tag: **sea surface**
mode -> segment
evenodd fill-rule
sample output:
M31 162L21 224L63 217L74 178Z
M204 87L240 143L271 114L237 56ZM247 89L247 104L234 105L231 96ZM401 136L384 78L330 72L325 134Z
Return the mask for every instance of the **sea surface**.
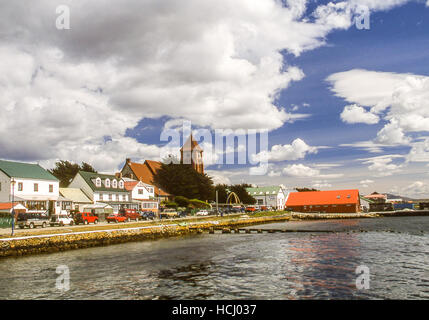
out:
M271 228L310 231L306 232L247 234L206 234L116 245L33 256L0 259L0 299L429 299L429 217L396 217L394 218L309 221L282 223L258 226L258 228ZM365 266L369 272L361 284L366 283L368 287L356 285L356 269L360 266ZM310 230L336 230L338 233L317 233ZM64 281L68 271L70 282Z

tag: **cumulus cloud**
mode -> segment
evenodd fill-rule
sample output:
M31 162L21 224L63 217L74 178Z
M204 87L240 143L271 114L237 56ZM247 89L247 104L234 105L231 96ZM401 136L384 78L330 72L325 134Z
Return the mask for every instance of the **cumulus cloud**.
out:
M41 0L33 4L30 13L25 3L17 1L1 1L0 6L0 28L2 35L0 42L0 103L4 111L0 116L0 143L1 157L13 159L50 161L62 157L87 161L93 158L88 150L112 152L112 161L100 162L103 168L111 165L117 167L123 159L121 142L126 141L129 148L131 139L125 140L127 129L134 128L141 119L168 116L172 119L187 119L197 126L216 128L252 128L272 130L281 127L285 122L300 119L307 116L290 114L274 103L280 91L288 87L291 82L300 80L305 76L301 69L284 61L280 51L284 50L296 55L324 44L325 36L336 27L303 18L306 8L306 1L287 1L285 5L278 1L266 0L173 1L127 0L116 3L105 0L86 2L47 0ZM55 8L59 5L69 5L71 14L71 30L57 30L55 26ZM132 148L139 151L138 158L153 157L156 148L142 144L134 140Z
M291 144L285 145L273 145L270 151L264 151L257 154L252 157L254 161L261 162L265 162L270 161L274 162L290 160L296 160L304 158L307 154L316 153L318 148L307 145L301 138L296 138Z
M351 105L346 106L340 116L343 122L352 124L355 123L359 123L374 124L378 123L379 119L379 117L373 113L369 112L362 107L355 104Z
M341 177L344 175L342 174L323 174L322 175L321 170L307 166L303 164L293 164L287 166L283 168L282 172L284 176L299 177L303 178L308 177L330 178L336 178Z
M414 144L411 133L425 133L429 132L429 77L410 74L403 74L384 72L379 72L356 69L348 71L337 73L330 76L326 79L332 84L332 91L338 96L349 102L362 106L369 107L370 111L366 113L383 119L385 123L384 127L378 132L373 142L381 146ZM357 114L357 108L353 109Z
M0 157L9 159L51 162L59 158L81 161L92 161L100 171L119 167L126 153L139 158L159 158L159 147L143 144L127 136L127 130L135 127L142 118L156 119L165 116L175 119L187 119L197 126L215 128L251 128L272 130L303 116L290 114L274 103L282 90L305 76L301 69L284 61L281 50L296 55L323 45L326 37L332 30L350 26L349 15L343 4L326 10L317 9L313 21L304 17L307 1L241 0L189 1L126 0L119 2L107 1L40 0L32 4L30 12L27 4L21 1L0 1L0 83L2 112L0 116ZM58 5L69 5L71 14L71 30L57 30L55 26L55 10ZM376 2L370 2L371 10L385 9L386 5ZM401 2L386 1L393 5Z

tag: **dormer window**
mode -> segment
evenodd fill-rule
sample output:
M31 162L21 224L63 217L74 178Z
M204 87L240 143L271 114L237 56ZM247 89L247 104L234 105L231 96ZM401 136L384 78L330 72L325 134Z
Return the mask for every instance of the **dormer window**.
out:
M110 181L111 180L107 179L105 181L105 186L106 188L110 188Z
M112 183L112 188L117 188L117 180L113 180Z
M121 179L121 181L119 181L119 188L122 189L124 188L124 183Z
M96 181L96 187L101 187L101 179L98 177L97 176L95 183Z

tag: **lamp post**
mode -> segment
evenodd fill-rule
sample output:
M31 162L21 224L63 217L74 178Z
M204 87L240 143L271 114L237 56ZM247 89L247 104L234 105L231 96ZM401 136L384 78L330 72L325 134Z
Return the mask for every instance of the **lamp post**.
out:
M11 232L11 236L15 235L14 234L15 218L14 201L14 187L16 182L14 178L11 179L12 193L12 213L11 211L12 219L12 223L11 228L12 228Z

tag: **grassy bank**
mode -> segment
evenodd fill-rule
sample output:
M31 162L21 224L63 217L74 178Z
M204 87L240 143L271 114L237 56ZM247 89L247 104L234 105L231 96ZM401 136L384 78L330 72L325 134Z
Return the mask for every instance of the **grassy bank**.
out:
M169 224L159 225L132 226L131 223L121 227L106 229L107 226L91 226L89 230L77 230L68 234L59 234L53 233L41 235L31 235L27 238L23 239L5 239L0 241L0 257L17 256L35 254L56 252L89 247L102 246L133 241L139 241L192 234L202 233L211 229L236 228L267 223L282 222L290 220L289 216L285 214L281 215L273 215L261 217L209 217L206 219L193 221L193 219L176 221L172 220Z

